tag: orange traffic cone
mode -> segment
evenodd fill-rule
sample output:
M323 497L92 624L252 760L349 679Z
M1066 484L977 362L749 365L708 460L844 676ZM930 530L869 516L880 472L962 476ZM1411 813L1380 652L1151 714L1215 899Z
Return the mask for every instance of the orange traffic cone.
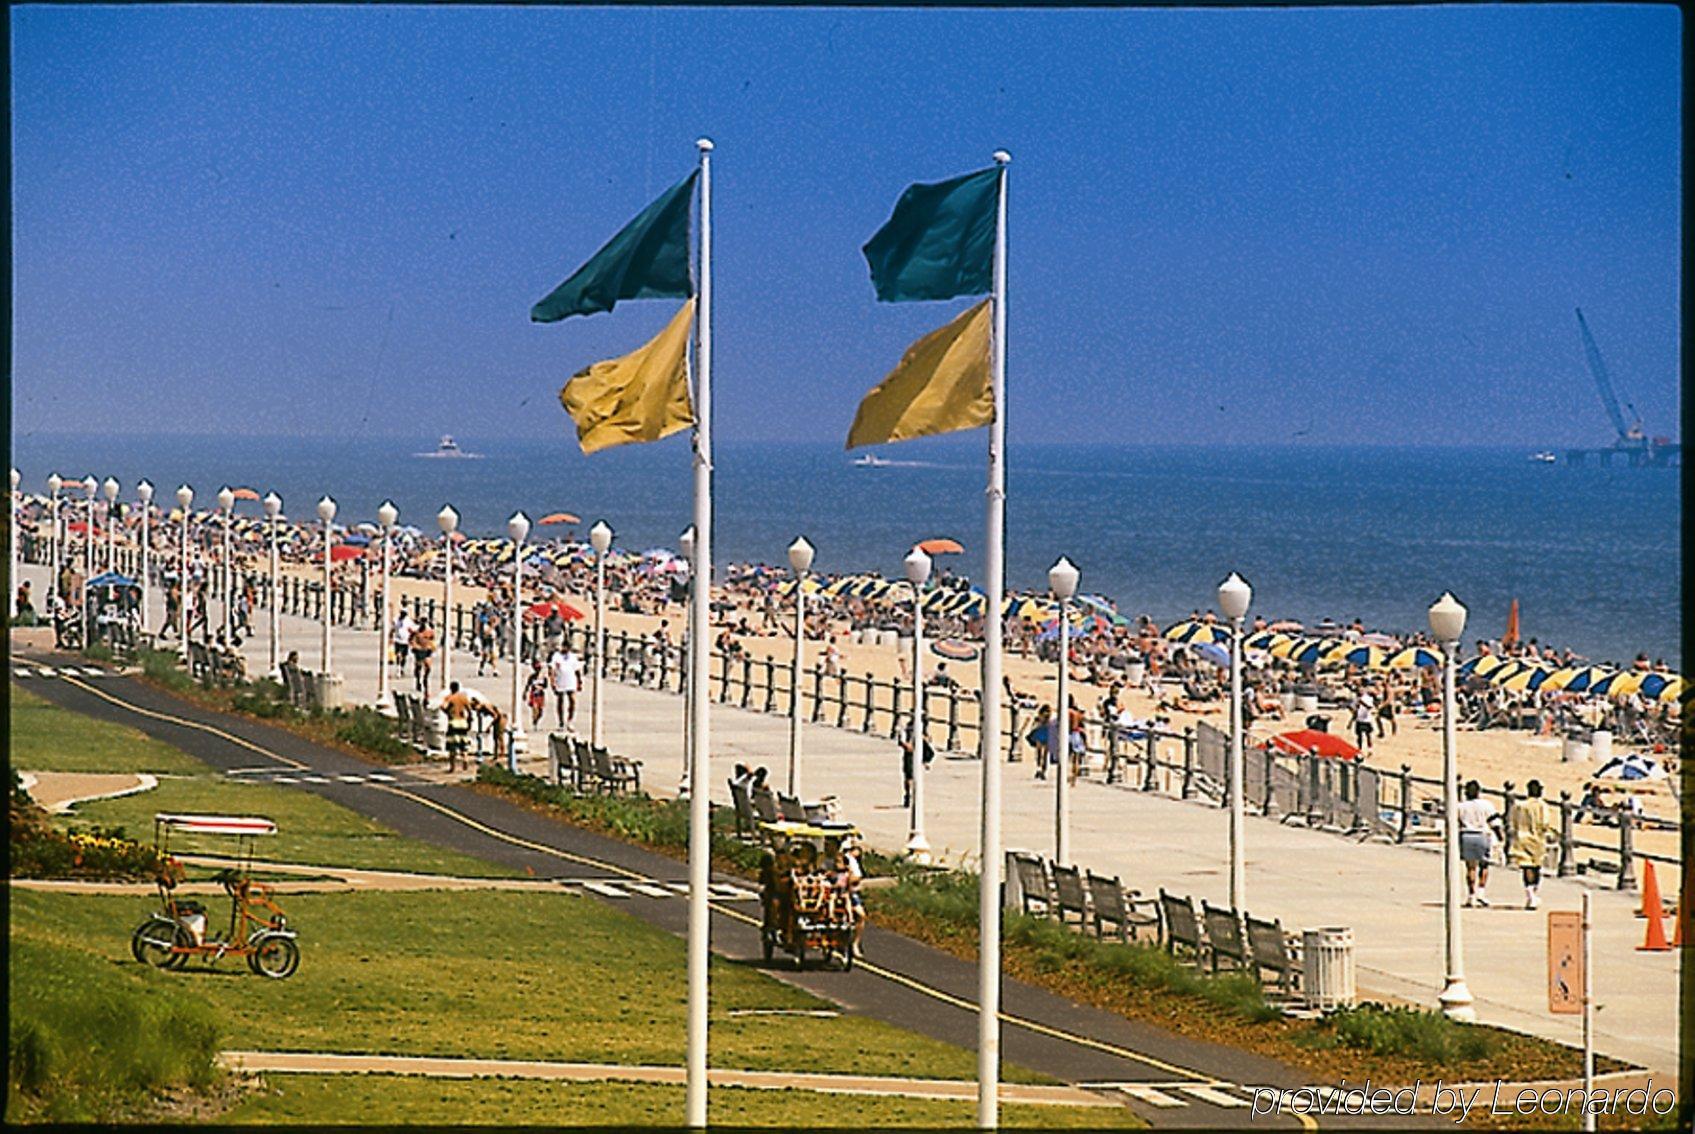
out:
M1644 901L1643 915L1648 919L1644 944L1638 947L1638 951L1671 951L1673 947L1666 939L1661 905L1652 862L1645 862Z
M1674 949L1681 949L1684 942L1684 925L1686 917L1686 904L1680 899L1673 916L1674 932L1670 947Z
M1661 917L1664 913L1653 860L1644 860L1643 865L1642 902L1636 914L1637 917Z

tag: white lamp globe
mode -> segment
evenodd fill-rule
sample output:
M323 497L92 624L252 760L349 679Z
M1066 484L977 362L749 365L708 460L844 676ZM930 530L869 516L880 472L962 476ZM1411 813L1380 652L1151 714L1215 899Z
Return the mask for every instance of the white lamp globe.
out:
M1252 594L1252 587L1236 573L1232 573L1218 588L1217 595L1220 608L1226 617L1234 621L1244 617L1251 602Z
M513 514L508 521L507 528L510 539L516 544L521 544L526 540L532 524L525 513L520 511Z
M788 547L788 557L792 568L797 575L804 574L810 570L815 554L815 548L801 535Z
M96 496L99 489L99 484L94 476L89 475L83 480L83 485L86 495L89 500L93 500Z
M179 507L186 516L194 498L194 493L191 487L185 484L180 486L175 495Z
M1080 579L1080 570L1067 558L1063 556L1049 569L1048 576L1051 591L1062 600L1068 600L1075 595Z
M60 492L65 482L61 476L54 471L47 479L47 483L50 490L54 495Z
M691 524L679 535L679 547L684 557L692 561L695 548L695 527Z
M108 502L115 502L121 490L119 482L114 478L108 476L103 485L104 494Z
M392 529L396 524L398 517L398 510L392 501L385 501L376 512L379 523L385 530Z
M267 494L262 503L264 512L268 518L274 520L280 515L283 504L281 497L273 491Z
M326 495L318 502L316 510L319 517L325 525L329 525L336 515L337 505L333 498Z
M919 547L914 547L904 559L903 563L906 579L915 587L922 587L928 579L932 565L931 557Z
M233 509L235 501L234 493L228 486L224 486L220 490L217 496L217 501L221 509L227 512Z
M603 520L598 520L589 531L589 537L591 546L597 555L605 556L613 541L615 531Z
M1468 610L1449 592L1445 592L1429 609L1428 614L1430 628L1435 638L1446 645L1450 645L1458 641L1463 633Z
M148 481L144 479L137 484L137 494L138 498L143 505L147 506L151 504L155 490L153 485Z
M443 509L437 515L438 524L444 535L449 535L456 530L459 522L459 514L449 505L444 505Z

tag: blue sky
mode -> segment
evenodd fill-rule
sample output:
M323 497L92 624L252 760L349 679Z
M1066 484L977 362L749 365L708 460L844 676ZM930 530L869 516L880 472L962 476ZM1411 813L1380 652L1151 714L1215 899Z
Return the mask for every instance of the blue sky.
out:
M841 440L861 397L918 334L946 321L958 304L876 305L860 250L906 184L979 168L997 146L1012 150L1009 428L1013 439L1561 444L1608 441L1611 432L1588 378L1572 308L1583 306L1616 380L1658 434L1678 432L1681 18L1675 7L1472 7L1291 11L845 11L130 7L13 7L14 429L546 437L568 432L556 390L581 365L632 349L663 324L672 307L656 301L546 327L528 323L527 309L693 162L696 135L716 138L717 435L729 439Z

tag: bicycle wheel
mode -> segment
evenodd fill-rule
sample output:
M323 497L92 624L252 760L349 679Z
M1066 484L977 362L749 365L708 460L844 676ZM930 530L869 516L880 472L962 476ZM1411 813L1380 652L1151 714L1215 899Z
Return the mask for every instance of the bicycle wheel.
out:
M299 963L299 950L294 938L278 934L264 934L255 940L248 958L250 967L254 972L272 979L285 979L295 972Z
M173 949L192 946L192 937L184 927L172 920L153 916L143 922L132 935L132 953L138 961L163 969L179 969L187 962L188 954Z

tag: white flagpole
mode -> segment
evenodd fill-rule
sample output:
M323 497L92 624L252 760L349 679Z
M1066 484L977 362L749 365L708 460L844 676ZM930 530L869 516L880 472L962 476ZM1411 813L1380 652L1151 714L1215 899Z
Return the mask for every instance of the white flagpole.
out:
M710 740L709 699L702 694L710 656L711 522L711 318L712 314L710 138L696 141L700 154L700 229L696 353L694 485L693 513L694 543L690 621L691 672L695 692L691 708L689 803L689 897L687 949L688 994L686 1124L701 1129L707 1125L709 906L710 842L709 771Z
M1011 155L1003 150L994 153L999 173L993 277L992 384L993 418L990 427L987 494L984 635L980 724L982 771L978 1074L978 1125L985 1130L998 1126L1000 964L1001 960L1001 764L1002 626L1005 477L1004 457L1005 427L1007 165Z

